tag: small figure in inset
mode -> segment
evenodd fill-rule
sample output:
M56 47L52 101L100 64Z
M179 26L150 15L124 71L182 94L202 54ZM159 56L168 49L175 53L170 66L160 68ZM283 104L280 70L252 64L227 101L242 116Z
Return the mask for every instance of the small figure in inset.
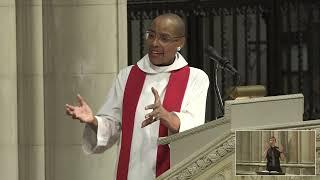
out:
M276 139L273 135L269 140L269 143L266 143L264 152L264 156L267 161L267 168L266 166L267 171L276 171L280 173L282 173L282 170L280 166L280 159L283 160L285 159L284 150L282 145L280 144L278 148L276 145Z

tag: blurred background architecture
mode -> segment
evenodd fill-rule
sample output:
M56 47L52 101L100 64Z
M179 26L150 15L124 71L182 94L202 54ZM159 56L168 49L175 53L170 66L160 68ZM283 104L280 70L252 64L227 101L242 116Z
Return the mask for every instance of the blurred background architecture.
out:
M213 82L213 64L204 52L206 45L212 45L224 56L230 59L241 75L240 85L262 84L267 87L268 95L303 93L305 97L304 120L319 119L320 115L320 50L320 0L244 0L240 1L230 0L177 0L173 1L161 0L15 0L0 0L0 112L2 116L0 130L0 178L4 180L63 180L112 179L115 169L117 146L98 156L85 156L81 147L82 125L71 120L64 114L64 104L69 103L76 103L75 97L78 92L87 100L96 112L102 104L114 78L121 68L136 62L145 54L143 39L144 33L153 18L162 13L172 12L182 16L187 25L187 43L182 52L191 65L205 70ZM223 115L218 109L214 90L210 86L207 107L207 121L213 121L214 117ZM219 74L219 83L226 100L225 90L235 84L236 79L222 70Z

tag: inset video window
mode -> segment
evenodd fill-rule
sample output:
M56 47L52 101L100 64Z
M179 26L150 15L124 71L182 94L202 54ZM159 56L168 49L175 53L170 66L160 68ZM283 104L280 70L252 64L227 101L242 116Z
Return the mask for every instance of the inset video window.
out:
M312 176L316 175L316 134L314 130L260 130L256 130L254 131L236 131L236 144L235 169L236 176L261 176L259 175L268 176L272 175L287 176Z

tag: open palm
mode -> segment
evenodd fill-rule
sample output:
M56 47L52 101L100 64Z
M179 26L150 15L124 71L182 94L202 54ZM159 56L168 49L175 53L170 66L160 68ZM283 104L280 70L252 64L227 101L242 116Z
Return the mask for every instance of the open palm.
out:
M89 106L80 95L77 95L77 97L79 104L78 106L74 106L67 104L66 105L66 113L72 117L73 119L77 119L81 121L82 122L87 123L91 123L94 121L94 117L91 109Z

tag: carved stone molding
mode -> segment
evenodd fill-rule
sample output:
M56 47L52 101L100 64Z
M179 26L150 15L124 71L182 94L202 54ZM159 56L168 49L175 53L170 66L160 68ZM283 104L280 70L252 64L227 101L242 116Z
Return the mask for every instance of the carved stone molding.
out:
M229 134L224 140L220 140L221 143L215 146L211 144L210 143L208 147L207 146L202 149L202 154L197 154L186 162L186 161L180 162L183 164L187 164L186 166L180 167L175 171L172 172L172 174L166 173L159 177L159 179L180 180L189 179L193 179L197 176L201 174L212 167L214 165L218 163L224 159L225 158L233 154L234 153L235 145L235 138L234 134L230 133ZM205 150L203 149L209 148L209 150Z
M230 138L227 142L224 143L219 147L210 153L199 159L194 162L193 163L192 165L186 168L180 173L172 178L175 179L180 180L183 179L187 179L197 175L202 171L203 171L210 166L217 163L224 157L229 153L233 151L235 147L234 144L234 138Z

